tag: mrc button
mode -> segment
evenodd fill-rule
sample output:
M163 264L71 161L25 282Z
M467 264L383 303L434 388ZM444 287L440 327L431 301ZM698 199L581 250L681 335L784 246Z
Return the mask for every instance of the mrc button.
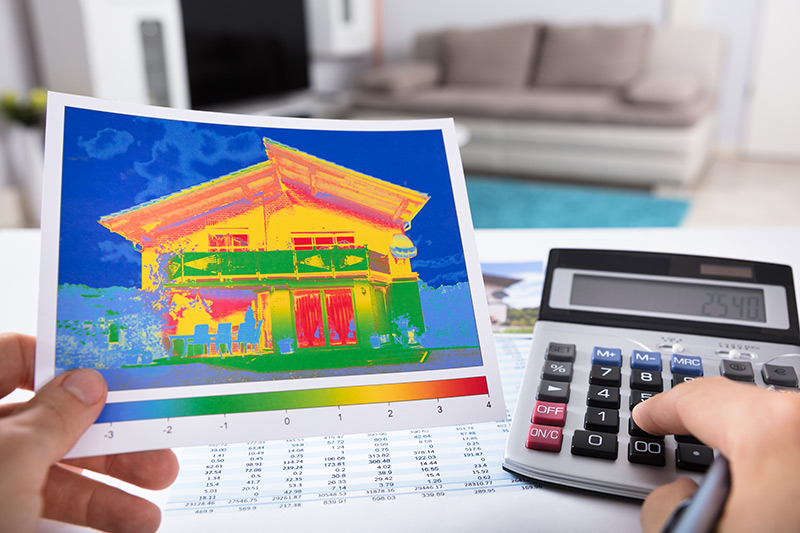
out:
M671 360L671 365L670 369L673 374L680 374L692 376L703 376L702 357L683 355L677 354L673 354Z
M622 364L622 356L621 349L615 348L593 347L591 358L591 363L594 365L602 365L616 367L620 367Z

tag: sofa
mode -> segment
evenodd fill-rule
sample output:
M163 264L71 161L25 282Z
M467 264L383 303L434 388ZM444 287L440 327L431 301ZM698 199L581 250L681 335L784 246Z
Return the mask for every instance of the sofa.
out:
M462 159L466 172L537 176L648 187L666 186L691 187L705 167L713 134L723 46L720 37L710 29L655 27L645 23L566 25L532 22L477 29L452 29L421 33L414 39L413 58L370 69L363 74L352 97L352 118L412 118L451 116L469 135L469 142L462 146Z

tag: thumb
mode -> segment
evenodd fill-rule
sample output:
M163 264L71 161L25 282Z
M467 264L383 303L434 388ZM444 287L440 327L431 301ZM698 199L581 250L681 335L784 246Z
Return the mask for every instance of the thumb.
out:
M686 477L681 477L672 482L657 488L647 497L642 507L641 516L642 529L644 533L654 533L662 530L666 522L679 504L694 494L698 485L692 480Z
M40 389L32 400L21 406L12 416L14 423L26 428L35 436L35 445L39 448L40 458L50 464L54 463L63 457L97 418L102 410L107 394L107 387L103 378L96 370L80 369L62 374Z

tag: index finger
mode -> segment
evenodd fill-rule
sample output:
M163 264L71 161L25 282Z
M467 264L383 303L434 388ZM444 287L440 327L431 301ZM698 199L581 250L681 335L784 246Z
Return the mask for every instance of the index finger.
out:
M0 399L18 388L33 390L35 343L35 337L14 333L0 333L0 382Z
M632 416L641 429L652 434L691 434L707 445L716 448L729 457L736 454L733 446L742 442L753 442L753 436L769 434L761 431L761 425L767 426L776 412L785 412L781 404L791 410L800 406L800 398L793 394L782 394L758 388L752 385L738 383L722 377L698 379L679 385L667 392L656 395L635 407ZM748 439L735 438L746 431Z

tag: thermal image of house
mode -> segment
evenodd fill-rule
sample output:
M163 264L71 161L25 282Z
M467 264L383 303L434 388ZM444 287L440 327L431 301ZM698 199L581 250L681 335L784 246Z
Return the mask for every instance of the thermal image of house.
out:
M414 218L425 205L430 196L341 166L265 138L266 161L100 218L100 224L130 241L141 254L143 290L160 294L156 300L165 317L162 335L166 354L174 358L261 356L351 350L354 364L381 362L381 353L417 352L412 359L420 361L420 339L425 331L418 276L410 264L417 251L407 234Z

